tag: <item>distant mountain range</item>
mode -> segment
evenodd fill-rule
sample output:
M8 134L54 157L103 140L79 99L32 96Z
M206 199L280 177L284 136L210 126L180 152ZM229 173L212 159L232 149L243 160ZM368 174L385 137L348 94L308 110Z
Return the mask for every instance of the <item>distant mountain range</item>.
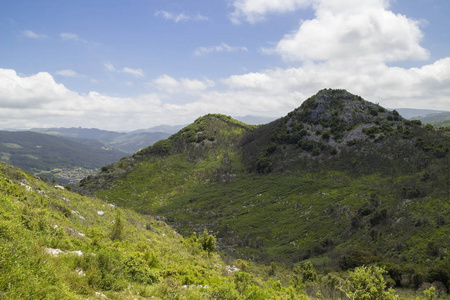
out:
M116 149L108 149L104 148L104 144L96 140L90 140L90 143L84 143L79 140L29 131L25 132L18 132L0 131L0 160L18 167L37 176L44 177L50 179L55 178L59 182L64 184L75 181L95 172L104 165L118 160L128 154L124 152Z
M55 136L59 136L74 139L82 143L92 145L97 145L99 142L103 144L103 147L115 149L131 154L141 149L149 146L159 140L165 139L183 127L181 126L159 126L152 129L139 130L127 133L102 130L93 128L89 129L85 128L34 128L29 131L32 131Z
M401 116L407 119L420 119L423 121L422 119L425 118L430 115L437 115L443 113L450 113L449 111L436 110L424 109L401 108L400 108L397 108L396 111L398 111Z

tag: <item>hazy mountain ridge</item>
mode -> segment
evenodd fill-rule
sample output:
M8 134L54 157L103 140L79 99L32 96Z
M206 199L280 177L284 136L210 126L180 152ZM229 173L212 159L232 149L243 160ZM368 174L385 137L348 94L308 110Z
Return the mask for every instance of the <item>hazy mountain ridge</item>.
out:
M426 117L430 115L438 115L442 113L445 114L445 113L449 113L449 111L438 110L426 109L422 109L402 108L398 108L396 109L400 114L401 116L407 119L421 119Z
M127 133L102 130L93 128L89 129L85 128L35 128L30 130L33 131L46 134L66 137L78 140L80 142L92 145L102 143L102 147L111 148L131 154L132 154L141 149L150 146L159 140L164 139L170 136L171 132L176 130L178 126L163 126L143 130L139 130Z
M21 168L31 173L51 179L54 175L60 182L66 184L70 181L79 179L92 173L104 165L117 160L126 155L126 153L119 151L102 149L99 144L91 145L84 144L76 140L32 132L14 132L0 131L0 150L1 160ZM68 178L70 172L76 178Z

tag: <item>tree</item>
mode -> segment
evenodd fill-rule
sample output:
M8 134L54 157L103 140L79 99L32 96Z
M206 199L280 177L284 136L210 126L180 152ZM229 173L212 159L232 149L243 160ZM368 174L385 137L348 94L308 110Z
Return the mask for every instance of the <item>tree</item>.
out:
M116 211L116 216L111 234L111 240L122 240L123 236L123 224L122 219L120 213L120 211Z
M315 269L313 265L310 261L307 261L301 264L301 265L294 268L294 272L301 275L303 283L310 282L316 282L317 280L317 274Z
M348 299L357 300L392 300L399 298L395 295L394 290L390 289L386 292L386 283L383 274L386 274L385 270L376 266L367 267L363 266L354 269L354 271L350 271L347 279L340 283L339 289L345 294Z
M205 228L204 231L202 235L200 235L199 240L203 250L208 252L208 254L215 250L216 246L216 238L212 235L208 234L208 232Z

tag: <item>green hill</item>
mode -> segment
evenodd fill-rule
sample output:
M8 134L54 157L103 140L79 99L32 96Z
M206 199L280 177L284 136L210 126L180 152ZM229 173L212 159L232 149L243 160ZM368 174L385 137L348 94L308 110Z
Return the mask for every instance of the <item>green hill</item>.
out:
M100 200L81 196L63 189L53 187L18 169L0 162L0 299L306 299L304 288L295 279L296 274L281 267L260 266L242 260L225 262L213 251L214 237L206 233L185 239L164 223L156 218L121 209Z
M80 184L84 192L145 214L159 215L187 237L193 231L199 232L206 227L217 235L220 249L234 256L268 262L277 261L291 265L308 259L321 270L344 270L377 262L389 264L395 286L406 287L420 286L423 281L436 279L449 288L450 264L446 253L450 246L450 208L448 202L450 191L449 137L431 126L423 126L420 121L405 120L395 111L390 111L343 90L322 90L286 116L266 125L250 126L221 115L208 115L200 118L171 137L118 162L104 167L99 175L87 177ZM436 273L447 277L438 279Z

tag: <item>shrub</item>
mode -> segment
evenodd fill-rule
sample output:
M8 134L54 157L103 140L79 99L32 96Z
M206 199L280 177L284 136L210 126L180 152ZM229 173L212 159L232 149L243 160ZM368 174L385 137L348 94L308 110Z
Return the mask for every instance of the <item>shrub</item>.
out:
M351 249L346 253L342 256L339 262L339 266L344 270L350 269L364 265L367 265L376 262L380 260L379 257L375 256L369 251L362 249L358 247L354 247Z
M123 224L122 220L119 209L116 213L116 215L114 223L111 234L111 240L122 240L123 236Z
M125 270L129 277L133 280L141 283L150 284L154 283L159 282L159 275L158 271L150 268L147 261L144 258L144 254L137 252L135 252L125 259L124 262Z
M210 235L206 229L205 228L203 233L199 238L199 240L203 250L207 252L209 254L215 250L216 246L216 239L214 236Z
M366 267L356 267L354 271L350 271L346 280L340 283L339 289L346 295L348 299L361 300L391 300L398 299L393 290L386 291L386 283L383 276L386 272L381 268L376 266Z
M298 267L294 268L294 270L296 273L301 275L303 283L310 282L315 282L317 279L317 274L315 269L313 265L310 261L307 261L303 263Z

